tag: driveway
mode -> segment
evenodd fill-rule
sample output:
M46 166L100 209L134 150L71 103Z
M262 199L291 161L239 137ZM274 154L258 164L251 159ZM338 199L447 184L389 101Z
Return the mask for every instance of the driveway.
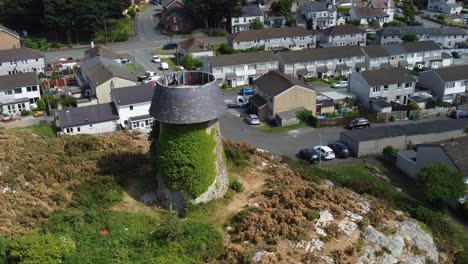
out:
M27 127L38 125L41 120L45 120L50 123L54 120L54 116L43 116L39 117L27 116L26 117L22 117L21 120L17 120L9 122L3 123L5 122L0 122L0 127L7 129L9 129Z

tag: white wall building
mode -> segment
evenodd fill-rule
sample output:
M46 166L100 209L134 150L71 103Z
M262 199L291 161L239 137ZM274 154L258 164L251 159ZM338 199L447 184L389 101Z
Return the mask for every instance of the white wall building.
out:
M45 64L43 55L38 51L32 49L26 48L16 48L14 49L0 50L0 75L7 75L12 74L29 72L42 73L44 72Z
M419 76L419 83L421 87L431 90L432 95L436 97L440 101L444 101L450 103L456 104L458 101L458 96L467 92L468 90L468 65L457 65L438 69L421 72Z
M39 85L37 77L35 73L31 72L30 73L16 74L0 76L0 104L2 109L2 113L5 112L12 114L20 113L22 111L27 111L31 110L31 105L37 102L41 98Z
M460 14L463 8L463 6L462 5L457 3L456 0L428 0L427 9L429 11L442 13L450 15Z
M334 1L330 2L325 1L321 2L317 1L312 2L306 1L308 2L303 3L300 10L301 14L308 20L312 20L312 29L323 29L337 25L337 12Z
M381 28L385 22L391 22L390 17L389 15L381 11L382 10L372 8L368 6L354 6L349 12L351 21L352 20L359 20L361 25L368 25L372 23L374 20Z
M418 39L418 41L433 41L440 45L441 47L446 48L454 48L456 44L463 43L468 40L468 34L466 30L460 28L454 27L445 26L440 28L429 28L421 26L408 26L404 27L389 27L383 28L377 31L376 35L376 39L378 44L383 45L395 43L402 43L403 41L401 38L406 35L415 35Z
M153 122L153 117L149 114L149 110L155 88L155 85L145 84L114 89L111 92L112 101L116 107L119 117L119 122L121 127L127 129L151 129Z
M237 32L251 30L251 24L250 24L253 20L257 19L264 23L264 14L262 10L259 6L254 5L250 5L248 6L243 6L241 16L237 17L232 17L231 20L231 33L235 33Z

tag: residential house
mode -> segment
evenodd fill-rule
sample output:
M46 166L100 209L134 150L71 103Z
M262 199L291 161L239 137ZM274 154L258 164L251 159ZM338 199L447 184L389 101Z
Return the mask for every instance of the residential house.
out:
M265 27L272 28L277 28L286 27L286 18L283 16L271 16L264 19L264 21ZM295 25L299 26L304 27L302 26L301 26L299 22ZM297 23L297 20L296 21Z
M92 47L84 51L84 61L86 61L92 59L96 57L101 57L109 59L114 60L119 63L121 63L122 59L121 55L118 54L109 48L106 47L102 45L96 45L92 44Z
M354 4L352 3L355 1L351 0L337 0L336 2L336 6L339 7L349 7L349 8L353 7Z
M164 29L168 31L184 33L190 33L193 31L195 24L193 16L188 8L186 8L182 0L175 0L168 2L163 6L163 11L161 15L161 21L164 26Z
M279 58L271 51L264 51L260 52L254 52L234 54L217 56L204 58L204 70L213 74L220 84L225 83L231 87L235 87L252 83L257 78L269 72L270 71L279 69Z
M255 5L250 5L246 6L242 6L241 9L241 15L238 17L232 17L231 20L231 33L235 33L237 32L251 30L251 22L256 19L260 20L263 25L264 21L264 15L262 10L259 6Z
M351 73L365 70L365 55L360 46L343 46L339 47L333 47L321 49L314 49L282 52L277 55L280 61L280 70L285 73L300 78L314 77L323 78L327 76L346 76Z
M457 3L456 0L428 0L427 6L427 10L433 12L437 12L446 14L451 15L456 15L461 13L463 8L463 5Z
M419 41L428 41L432 40L444 48L454 48L456 44L465 43L468 39L468 34L466 30L456 27L450 27L446 26L438 28L431 28L420 26L408 26L404 27L386 27L381 29L376 32L376 40L378 44L383 45L394 43L403 43L402 37L408 35L415 35Z
M119 118L118 113L113 103L106 103L102 104L99 104L73 108L70 108L63 110L56 111L55 122L58 130L58 134L62 135L91 134L113 133L119 130Z
M366 31L357 26L352 25L348 24L346 25L342 25L338 26L330 27L324 30L319 33L319 41L321 46L327 45L336 46L344 46L353 45L366 46L366 35L367 37Z
M370 45L372 46L367 46L362 48L362 49L366 56L366 69L371 70L390 68L391 66L389 62L391 57L390 54L384 47L375 45Z
M389 63L392 67L396 67L400 66L409 69L417 68L421 69L426 68L438 68L448 66L453 63L453 59L444 55L440 46L432 41L422 41L418 42L413 42L398 44L389 44L382 47L389 53L390 57Z
M412 75L410 71L401 67L393 68L367 71L355 73L349 75L349 82L348 91L355 94L360 103L364 105L370 105L375 108L389 108L385 103L395 102L401 104L406 105L408 99L414 92L416 80ZM373 101L377 106L372 105Z
M120 64L115 61L101 57L95 57L95 58L88 60L82 65L77 77L78 82L84 91L84 93L87 97L96 98L98 104L107 103L111 102L111 98L110 93L112 89L124 87L132 86L137 84L137 78L129 71Z
M179 43L178 53L182 56L185 56L186 54L190 54L194 56L194 57L198 57L213 56L213 49L206 44L199 40L193 37L190 38L185 40Z
M0 25L0 50L12 49L21 47L21 43L19 34L16 32L2 25Z
M118 111L120 126L125 129L148 129L152 127L153 117L149 114L149 110L155 88L155 86L150 84L139 84L139 85L114 89L111 92L112 101Z
M351 21L352 20L357 20L359 21L361 25L368 25L374 22L378 23L378 24L381 28L385 22L390 22L390 16L379 9L375 9L371 7L367 6L354 6L349 12Z
M391 0L373 0L369 2L368 6L374 9L375 9L379 10L388 15L389 21L389 22L393 21L395 10L395 6L393 1Z
M39 51L27 48L15 48L13 49L0 50L0 75L16 74L17 73L28 72L43 73L45 67L44 56Z
M428 71L420 72L419 77L419 85L424 88L431 90L432 95L436 97L439 101L443 101L454 104L458 103L459 96L467 92L468 90L468 65L457 65L453 66L430 70Z
M251 48L256 48L264 46L266 50L271 50L279 48L298 49L304 49L315 48L317 32L308 30L302 27L285 27L283 28L268 28L255 30L243 31L233 34L228 37L228 42L232 48L239 50L243 50Z
M305 109L311 110L315 116L316 110L316 91L307 85L292 76L276 71L271 71L253 82L255 96L252 97L250 112L258 115L260 120L265 121L274 121L279 126L287 125L298 122L295 113Z
M410 177L416 179L421 169L428 164L441 163L446 165L453 170L462 174L467 180L468 176L468 137L460 137L441 143L432 143L420 144L416 146L416 150L406 150L397 152L397 156L396 167L398 168Z
M0 104L2 109L2 113L7 112L11 114L20 113L23 111L27 111L31 110L31 105L37 102L41 98L39 84L36 74L32 72L17 74L6 75L0 76Z
M337 11L334 2L335 1L331 2L323 1L322 2L316 1L313 2L307 1L301 5L300 11L303 16L308 20L312 20L312 29L323 29L335 26L337 22Z

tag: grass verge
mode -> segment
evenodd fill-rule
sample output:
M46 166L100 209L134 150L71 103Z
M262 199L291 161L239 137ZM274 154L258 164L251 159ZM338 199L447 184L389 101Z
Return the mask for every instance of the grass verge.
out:
M153 51L153 55L173 55L177 52L176 51L175 49L171 50L163 50L162 48L158 48Z
M281 133L296 129L303 128L301 127L306 127L306 124L302 123L292 125L279 127L267 126L263 126L259 128L260 131L266 133L272 134L277 133Z
M137 75L139 75L143 73L143 72L138 66L133 63L126 63L128 64L124 64L125 69L126 68L133 73Z

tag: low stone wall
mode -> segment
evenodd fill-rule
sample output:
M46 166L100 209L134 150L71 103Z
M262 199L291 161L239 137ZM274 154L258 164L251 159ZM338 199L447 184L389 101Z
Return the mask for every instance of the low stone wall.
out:
M433 117L440 116L447 116L451 111L455 109L455 107L451 107L447 108L437 107L437 108L421 110L411 110L409 114L410 118L412 116L418 116L419 118L420 119Z

